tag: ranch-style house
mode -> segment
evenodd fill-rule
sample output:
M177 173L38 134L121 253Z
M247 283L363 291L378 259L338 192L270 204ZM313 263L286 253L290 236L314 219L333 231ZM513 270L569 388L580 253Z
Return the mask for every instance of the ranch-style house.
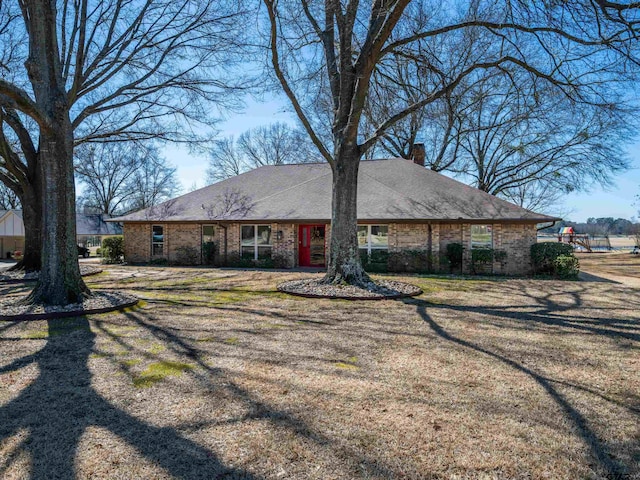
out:
M110 220L123 223L125 258L128 262L185 263L185 251L192 264L206 263L206 245L214 245L218 259L239 258L258 260L273 257L285 268L326 266L330 234L332 171L327 163L311 163L260 167L168 201L160 205ZM503 253L490 264L490 271L499 274L527 274L530 270L530 248L537 238L536 224L560 220L530 211L425 168L423 156L413 160L397 159L361 161L358 180L358 237L360 248L369 253L379 250L398 252L405 250L424 251L432 260L434 270L444 269L442 255L448 243L457 242L463 245L463 272L469 269L472 249L485 247Z

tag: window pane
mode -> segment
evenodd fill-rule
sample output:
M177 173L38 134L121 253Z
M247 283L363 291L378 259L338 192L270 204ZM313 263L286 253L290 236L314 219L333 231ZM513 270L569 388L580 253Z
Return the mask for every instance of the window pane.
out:
M244 246L249 246L253 247L255 244L255 229L253 225L246 225L242 227L242 235L241 244L244 248Z
M380 248L384 249L388 248L388 225L375 226L375 225L371 227L371 248Z
M368 244L368 238L367 240L368 232L368 227L362 225L358 227L357 235L358 239L358 244L360 248L367 248Z
M492 248L493 243L492 238L492 229L491 225L471 225L471 242L472 248Z
M272 248L269 246L259 246L258 249L258 258L261 259L267 258L271 258L272 252Z
M155 256L159 256L163 255L163 244L161 243L154 243L152 246L152 255Z
M258 234L257 238L258 240L258 245L271 245L271 226L258 226L257 228Z
M164 241L163 228L162 226L153 226L152 229L152 242L156 243L160 243Z
M202 243L209 243L214 241L214 229L213 225L204 225L202 228Z
M255 248L252 244L252 246L242 246L242 250L241 252L242 258L249 259L254 259L255 255Z

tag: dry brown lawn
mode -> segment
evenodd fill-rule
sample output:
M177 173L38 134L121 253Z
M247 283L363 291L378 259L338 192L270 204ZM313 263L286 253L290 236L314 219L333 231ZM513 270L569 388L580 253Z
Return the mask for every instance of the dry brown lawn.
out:
M292 298L274 290L280 281L313 275L308 273L160 268L118 267L91 279L92 289L124 289L144 299L142 306L130 311L71 319L19 323L0 322L0 477L7 479L40 478L228 478L341 479L364 478L498 479L509 478L640 478L640 290L614 283L500 279L460 279L444 277L398 277L420 285L426 293L407 301L354 302ZM25 289L0 286L0 295L22 295Z
M606 253L577 253L580 262L581 270L593 275L602 275L611 280L640 286L640 255L629 254L629 250L624 252Z

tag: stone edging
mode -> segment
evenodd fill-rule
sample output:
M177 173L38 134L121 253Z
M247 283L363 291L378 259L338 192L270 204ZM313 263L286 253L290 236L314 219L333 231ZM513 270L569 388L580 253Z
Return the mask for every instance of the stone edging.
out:
M113 311L121 310L132 307L138 304L140 300L139 299L135 299L122 304L92 309L84 310L65 311L45 313L24 314L14 315L0 315L0 321L21 321L48 320L69 317L75 317L85 315L107 313Z
M7 284L15 284L28 283L37 282L37 277L32 279L0 279L0 285ZM82 278L88 277L102 273L105 270L101 269L97 269L99 270L92 271L86 274L81 275Z
M411 293L401 293L390 295L381 295L383 294L366 296L346 295L330 295L309 293L297 292L283 288L279 284L276 289L280 292L295 296L306 298L321 299L334 299L358 301L363 300L374 300L378 301L381 300L407 298L417 296L422 294L423 290L419 288L415 291Z

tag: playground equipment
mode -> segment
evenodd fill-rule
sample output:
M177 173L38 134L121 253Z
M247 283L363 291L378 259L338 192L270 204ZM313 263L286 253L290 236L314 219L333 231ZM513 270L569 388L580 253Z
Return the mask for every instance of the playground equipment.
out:
M598 237L587 234L576 234L573 227L564 227L560 229L558 236L558 242L562 242L570 244L574 246L574 249L577 246L586 250L587 252L592 253L594 249L601 250L612 250L612 249L608 233Z

